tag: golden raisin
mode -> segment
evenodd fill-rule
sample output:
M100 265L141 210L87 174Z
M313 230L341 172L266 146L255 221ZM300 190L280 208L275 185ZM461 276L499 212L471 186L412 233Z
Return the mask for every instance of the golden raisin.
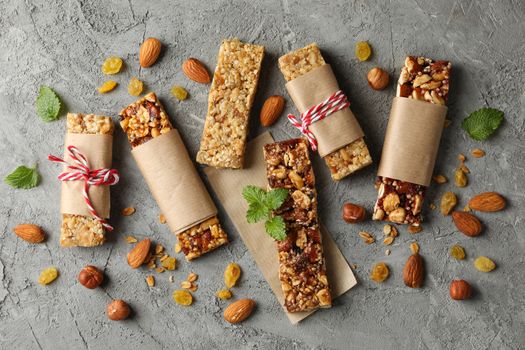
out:
M234 287L241 274L241 270L239 265L235 263L230 263L226 268L224 272L224 281L227 288L230 288Z
M184 306L188 306L192 304L193 300L192 294L189 292L185 290L176 290L173 294L172 296L175 302L180 305Z
M107 80L109 81L105 81L98 89L98 92L101 93L106 93L112 91L118 84L117 82L112 80Z
M137 77L132 77L128 85L128 93L133 96L138 96L142 93L143 89L143 82L136 78Z
M490 259L488 257L482 256L478 256L474 262L474 264L476 269L482 272L490 272L496 268L496 264Z
M457 203L457 199L456 195L452 192L448 192L444 193L441 199L440 208L442 214L446 216L447 215L449 215L452 210L456 205Z
M464 260L466 256L464 248L462 246L455 244L457 245L452 246L450 250L450 255L454 258L458 260Z
M123 63L122 59L118 57L108 57L104 62L101 68L102 72L105 74L115 74L119 73L122 67Z
M172 87L171 92L177 99L181 101L186 99L188 95L188 93L183 87L175 85L175 86Z
M232 294L230 290L224 289L226 290L221 290L217 291L216 295L219 299L226 300L231 298L232 296Z
M466 173L463 168L457 168L454 174L454 178L456 186L462 188L466 186L467 186L468 180Z
M387 279L389 275L389 270L387 265L383 262L379 262L374 265L372 269L371 274L370 276L373 281L380 283Z
M54 267L50 267L45 269L41 272L41 273L38 280L38 283L42 285L47 285L53 282L58 276L58 270Z
M365 61L369 59L372 53L372 50L368 42L364 41L361 41L356 43L355 50L355 54L359 61Z
M171 271L176 269L176 258L172 257L167 257L167 258L161 261L161 265L167 270L169 270Z

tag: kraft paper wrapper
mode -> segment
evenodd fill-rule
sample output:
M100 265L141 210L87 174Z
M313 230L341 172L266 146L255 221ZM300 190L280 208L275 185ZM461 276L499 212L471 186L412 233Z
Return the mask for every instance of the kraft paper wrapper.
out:
M381 159L378 171L378 175L421 185L428 186L431 180L447 110L447 106L442 106L422 101L400 97L394 97L384 142Z
M81 153L87 158L90 169L111 168L112 158L112 148L113 138L111 135L66 133L64 150L64 160L74 165L74 162L68 154L67 147L71 145L76 146ZM66 214L73 214L91 217L92 216L87 206L82 193L84 186L84 181L62 181L61 196L61 213ZM90 186L89 193L89 197L93 205L99 216L106 218L110 218L110 190L108 185L102 186ZM64 170L70 171L65 166Z
M205 168L204 171L207 175L212 187L254 259L281 305L284 305L284 298L279 277L279 266L277 246L274 240L266 234L264 223L248 224L245 217L248 206L242 195L243 188L248 185L254 185L263 188L267 188L266 167L263 154L263 145L274 142L271 135L267 132L248 143L246 153L246 168L240 170ZM333 299L343 294L357 284L356 278L344 257L325 228L321 226L322 235L328 278L331 285ZM288 313L284 306L282 307L293 325L310 315L315 311L295 313Z
M132 150L132 154L136 161L140 170L146 181L152 194L165 217L171 231L176 234L184 231L216 215L217 210L198 173L188 154L187 150L177 130L173 129L167 133L148 141Z
M328 116L324 119L314 123L309 126L309 130L313 132L318 142L318 151L321 157L323 157L339 149L364 136L364 134L358 122L350 108L346 108ZM325 100L334 93L340 90L339 86L330 65L326 64L315 69L287 83L286 88L293 101L300 113L304 112L313 106L318 104Z

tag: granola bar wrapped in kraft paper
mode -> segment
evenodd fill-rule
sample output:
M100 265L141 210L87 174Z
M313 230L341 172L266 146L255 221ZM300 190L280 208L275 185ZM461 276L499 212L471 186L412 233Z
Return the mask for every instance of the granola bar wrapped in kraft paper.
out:
M267 166L264 156L263 147L274 142L272 136L267 132L247 143L245 159L245 167L239 170L227 169L218 169L209 167L204 169L212 187L261 271L290 321L295 324L315 312L317 308L296 312L295 308L289 313L287 306L279 269L284 266L278 245L266 232L264 222L252 224L247 222L246 215L248 205L242 195L243 188L250 185L256 186L264 189L268 187L267 172ZM327 277L330 282L331 296L332 300L340 296L357 284L355 277L345 258L330 235L323 226L319 224L319 229L322 236L322 243ZM290 261L287 272L294 276L303 276L302 272L293 268L294 261ZM301 296L306 299L315 297L312 291ZM298 260L294 262L303 266Z
M373 219L390 221L401 224L409 224L413 226L419 226L422 220L421 215L425 192L430 183L447 112L446 104L449 88L449 79L451 64L447 61L435 61L428 58L407 56L398 81L396 97L394 98L388 123L376 183L378 190L378 195L374 210Z
M286 88L294 103L301 114L299 118L288 116L296 128L309 130L304 135L308 137L313 149L317 148L320 156L324 159L330 170L333 180L339 180L372 163L371 156L364 140L364 134L356 118L349 107L349 102L339 86L330 65L326 64L317 45L314 43L287 54L279 58L279 67L287 81ZM312 123L308 122L310 118L314 119ZM316 110L315 106L320 106Z
M143 98L128 106L120 112L121 126L127 135L132 148L132 154L167 222L172 232L177 235L181 248L187 260L192 260L227 243L228 239L217 218L217 209L198 174L183 142L178 131L173 128L166 113L154 93L149 93Z

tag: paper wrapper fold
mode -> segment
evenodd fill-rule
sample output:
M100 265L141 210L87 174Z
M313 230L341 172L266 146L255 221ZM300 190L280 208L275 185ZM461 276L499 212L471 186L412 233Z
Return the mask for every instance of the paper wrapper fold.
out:
M407 98L395 97L392 106L387 128L378 172L379 176L386 177L426 186L430 184L447 111L447 107Z
M111 168L112 160L112 147L113 139L111 135L93 134L86 134L66 133L64 160L72 164L75 164L69 155L67 150L68 146L72 145L78 148L81 153L87 158L90 169ZM61 196L61 213L88 216L92 216L87 206L82 193L84 186L84 181L62 181ZM110 190L108 185L101 186L90 186L89 193L89 197L96 211L102 218L110 218Z
M263 188L267 188L266 167L263 155L263 145L274 142L269 133L264 133L247 144L245 163L246 167L240 170L218 169L208 167L204 170L208 177L212 187L254 259L281 305L284 305L284 298L279 277L279 267L277 247L275 241L265 233L264 223L248 224L245 217L248 206L242 195L243 188L248 185L254 185ZM331 285L333 298L340 296L357 284L355 277L346 260L327 231L321 226L325 258L327 267L328 278ZM292 324L297 323L315 311L295 313L289 313L283 308Z
M318 144L318 151L321 157L323 157L339 149L364 136L364 134L358 122L350 108L345 108L330 115L324 119L316 122L310 125L309 129L316 137ZM300 113L303 113L311 107L324 101L334 93L340 90L339 86L330 65L326 64L315 69L297 78L290 81L286 84L286 88L293 101Z
M133 149L132 154L136 161L140 170L146 181L152 194L165 217L171 231L176 234L186 230L216 215L217 210L198 173L188 154L187 150L177 130L173 129L167 133L151 140Z

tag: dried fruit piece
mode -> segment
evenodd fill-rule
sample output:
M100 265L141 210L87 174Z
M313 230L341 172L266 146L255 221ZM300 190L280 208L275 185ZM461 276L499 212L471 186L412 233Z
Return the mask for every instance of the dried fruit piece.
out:
M226 300L231 298L232 296L232 292L230 290L224 289L226 290L221 290L217 291L216 295L219 299Z
M110 74L110 75L119 73L123 65L123 62L121 58L112 56L113 57L108 57L104 62L101 68L101 69L104 74Z
M112 80L107 80L109 81L105 81L98 89L98 92L101 93L106 93L112 91L118 84L117 82Z
M373 266L370 277L373 281L380 283L387 279L389 275L389 269L387 265L383 262L378 262Z
M469 201L468 205L471 209L480 211L485 212L492 212L499 211L505 208L506 202L504 198L499 194L495 192L485 192L475 196Z
M462 246L455 244L457 245L452 246L450 250L450 255L454 258L458 260L464 260L466 256L466 254L464 249Z
M452 192L448 192L444 193L441 199L440 207L441 213L445 216L450 214L450 213L457 204L457 199L456 195Z
M454 174L454 178L456 186L461 188L466 187L468 183L468 179L464 170L463 167L457 168Z
M122 215L125 216L129 216L135 213L135 208L131 207L127 207L122 210Z
M179 101L186 100L188 96L188 92L184 88L180 86L174 85L171 89L171 91L172 95L176 97Z
M53 282L58 276L58 270L54 267L50 267L45 269L41 272L41 273L38 280L38 283L42 285L47 285Z
M484 256L480 256L475 259L474 264L476 269L482 272L490 272L496 268L496 264L490 259Z
M474 149L473 149L471 153L473 156L473 157L477 158L481 158L485 156L485 152L482 150L478 148Z
M154 287L155 283L155 279L153 275L148 275L146 278L147 285L150 287Z
M172 296L175 302L180 305L184 306L188 306L192 304L193 300L192 294L189 292L185 290L175 290Z
M176 269L176 258L172 257L169 257L161 261L161 266L168 270L171 271Z
M234 287L241 274L241 270L239 265L235 263L230 263L226 268L224 272L224 281L227 288L230 288Z
M418 288L422 285L424 278L424 265L422 257L418 254L414 254L409 257L406 263L403 270L403 278L405 285L411 288Z
M372 52L372 50L368 42L364 41L361 41L356 43L355 52L355 54L359 61L364 61L368 60L371 56Z
M45 240L45 235L43 231L39 226L31 224L21 224L13 227L13 232L19 237L28 242L33 243L40 243Z
M480 235L483 229L483 227L479 219L475 215L462 211L454 211L452 214L452 218L454 223L458 230L468 236L473 237Z
M177 243L174 248L174 251L177 253L181 252L182 248L182 246L178 243Z
M439 184L443 184L447 182L448 180L444 175L438 174L439 175L435 175L433 178L434 181Z
M250 316L254 308L255 304L254 300L248 299L241 299L229 305L225 310L223 314L225 320L230 323L235 324L241 322Z
M469 299L471 295L471 288L469 283L464 280L453 280L450 285L449 291L450 293L451 298L455 300L462 300Z
M420 248L417 242L412 242L410 245L410 250L411 250L413 254L415 254L419 253Z
M143 82L135 77L132 77L128 85L128 93L133 96L138 96L142 93L144 85Z

